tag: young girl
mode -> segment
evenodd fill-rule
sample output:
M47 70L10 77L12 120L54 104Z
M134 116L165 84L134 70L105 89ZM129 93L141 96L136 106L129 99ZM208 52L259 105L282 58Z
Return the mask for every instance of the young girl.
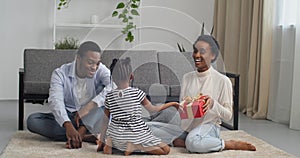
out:
M98 149L100 149L104 140L106 130L106 136L107 136L105 145L102 151L106 154L112 154L112 147L116 148L124 152L126 156L137 150L143 151L147 153L159 155L165 155L169 153L170 149L168 145L164 143L158 138L154 136L149 128L146 124L142 119L142 104L148 111L160 111L165 109L171 106L179 107L179 103L175 102L171 102L158 106L153 106L149 100L145 97L145 93L141 90L137 88L130 87L130 80L133 79L132 68L130 62L130 58L127 57L126 59L119 59L121 60L114 59L111 67L111 71L113 80L118 88L112 91L107 94L105 104L105 113L107 117L111 116L111 121L108 126L108 119L106 119L105 126L102 130L101 135L100 141L98 145Z

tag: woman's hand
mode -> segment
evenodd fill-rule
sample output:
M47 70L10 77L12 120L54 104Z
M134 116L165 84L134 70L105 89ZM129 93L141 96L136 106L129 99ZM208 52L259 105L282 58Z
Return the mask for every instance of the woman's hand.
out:
M205 99L205 105L204 103L203 108L204 113L205 115L207 111L212 108L214 103L214 99L207 95L203 96L204 101Z

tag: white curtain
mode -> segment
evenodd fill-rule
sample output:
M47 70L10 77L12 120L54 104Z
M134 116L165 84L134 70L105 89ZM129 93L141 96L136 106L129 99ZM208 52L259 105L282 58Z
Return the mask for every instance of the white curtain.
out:
M275 7L275 14L273 34L273 51L271 72L270 89L269 101L267 118L273 121L281 123L288 124L291 129L295 129L300 130L300 61L300 0L276 0Z

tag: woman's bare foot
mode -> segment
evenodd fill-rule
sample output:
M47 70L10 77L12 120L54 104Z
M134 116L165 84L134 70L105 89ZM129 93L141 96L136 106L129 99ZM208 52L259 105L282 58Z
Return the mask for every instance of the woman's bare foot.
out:
M230 141L225 141L225 150L245 150L252 151L256 151L256 147L249 143L240 141L232 140L228 140Z
M177 138L173 141L174 148L175 147L187 147L185 145L185 141L183 139Z
M109 137L107 137L105 147L104 145L103 152L105 154L112 154L112 139Z

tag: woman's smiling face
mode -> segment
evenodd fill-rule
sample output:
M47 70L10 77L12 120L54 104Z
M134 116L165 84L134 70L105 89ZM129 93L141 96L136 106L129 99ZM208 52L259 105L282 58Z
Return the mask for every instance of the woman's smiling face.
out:
M193 58L194 58L195 65L197 69L198 72L203 72L209 69L212 61L213 60L215 59L215 54L211 51L211 47L208 42L202 41L198 41L194 46Z

